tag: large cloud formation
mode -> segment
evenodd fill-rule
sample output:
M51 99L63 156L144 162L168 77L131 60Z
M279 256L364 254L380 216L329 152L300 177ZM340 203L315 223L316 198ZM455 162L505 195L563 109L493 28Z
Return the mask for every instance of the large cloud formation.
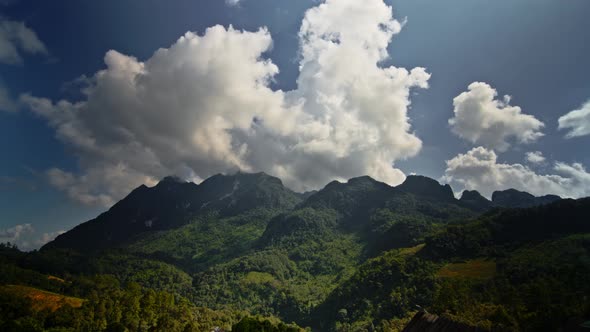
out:
M558 119L559 129L569 129L569 131L566 135L566 138L572 138L581 136L590 135L590 101L587 101L580 109L572 111L564 115Z
M454 117L449 120L453 133L470 142L500 151L506 151L510 146L510 140L514 139L520 143L531 143L544 135L539 131L544 127L543 123L531 115L523 114L520 107L509 105L510 96L504 96L503 100L496 99L497 91L488 84L481 82L473 82L468 86L468 90L455 97L453 101L454 109Z
M464 154L460 154L448 161L443 181L454 185L458 189L477 190L483 195L489 198L494 191L512 188L536 195L555 194L565 197L581 197L590 196L590 175L580 163L569 164L558 162L554 164L553 171L557 174L538 174L526 166L519 164L509 164L499 163L495 151L481 147L476 147Z
M140 183L152 183L162 176L174 174L198 180L219 172L244 171L263 171L281 177L289 187L298 190L316 188L332 180L367 174L393 185L404 181L404 174L392 166L395 161L416 155L421 148L421 140L412 133L408 115L410 91L413 87L427 88L430 75L422 68L407 69L379 66L388 57L387 47L394 35L401 31L401 23L392 18L392 9L381 0L329 0L306 12L300 31L300 72L297 89L290 91L273 90L268 86L279 69L263 55L273 45L270 33L265 29L249 32L216 26L207 29L203 35L188 32L168 49L161 49L145 61L110 50L105 57L106 68L95 74L90 85L83 90L85 97L81 102L60 101L56 102L28 95L21 96L21 101L55 128L57 137L70 146L79 158L80 170L76 175L58 168L47 171L51 182L81 202L110 205Z
M22 63L22 53L35 54L48 54L47 50L45 46L38 37L36 33L25 25L23 22L4 20L0 16L0 63L11 64L18 64Z

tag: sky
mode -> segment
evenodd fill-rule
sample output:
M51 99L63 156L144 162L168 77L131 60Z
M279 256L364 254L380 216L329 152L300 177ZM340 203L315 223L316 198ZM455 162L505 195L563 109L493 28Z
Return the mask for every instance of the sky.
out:
M551 194L574 198L590 196L590 45L588 41L590 2L583 0L560 2L548 0L510 1L459 0L439 1L413 0L231 0L128 0L78 1L0 0L0 242L9 241L30 251L76 225L97 216L140 184L153 185L165 176L173 174L197 183L216 173L263 171L280 178L295 191L318 189L333 180L343 181L363 174L395 186L411 174L422 174L450 184L458 196L464 189L477 190L489 198L493 191L514 188L538 195Z

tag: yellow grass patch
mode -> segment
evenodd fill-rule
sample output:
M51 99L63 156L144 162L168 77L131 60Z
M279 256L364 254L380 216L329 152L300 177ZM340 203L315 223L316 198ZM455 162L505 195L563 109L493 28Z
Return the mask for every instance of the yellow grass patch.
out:
M488 279L494 277L496 273L496 264L494 261L484 260L472 260L462 263L454 263L445 265L437 272L437 276L443 278L455 278L459 277L473 279Z
M47 309L51 311L55 311L65 305L68 305L74 308L80 308L85 300L79 298L71 297L30 287L17 285L8 285L0 287L0 289L16 296L27 297L32 300L32 309L36 311L41 311Z
M412 256L419 252L419 251L425 247L425 244L420 244L413 247L399 249L399 251L400 255L405 256Z
M49 275L48 275L47 279L57 281L61 283L65 283L65 280L61 278L55 276Z

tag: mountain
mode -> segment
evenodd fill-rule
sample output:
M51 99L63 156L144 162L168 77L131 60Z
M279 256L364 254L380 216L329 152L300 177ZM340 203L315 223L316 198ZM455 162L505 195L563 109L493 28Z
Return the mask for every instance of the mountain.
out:
M301 208L327 208L339 211L348 217L352 217L371 208L375 208L380 206L389 198L393 196L398 192L395 188L366 176L351 179L344 183L336 181L331 182L322 189L309 197L302 203Z
M280 179L261 173L254 174L238 173L234 175L214 175L198 185L191 182L186 182L174 177L166 177L153 187L140 186L106 212L94 219L82 224L59 236L53 241L44 246L42 250L61 248L67 248L85 251L109 248L126 242L142 233L174 229L185 225L198 216L213 213L223 216L235 215L259 208L276 209L280 210L289 209L301 202L302 196L284 187Z
M454 197L449 186L442 186L434 180L423 177L410 176L401 186L393 187L366 176L351 179L345 183L334 181L307 199L290 212L279 216L271 221L261 238L261 243L269 244L295 241L295 239L308 239L312 237L333 237L335 232L353 234L365 239L372 238L370 246L377 246L381 249L408 245L416 242L429 227L437 223L445 223L454 218L463 218L474 215L474 211L462 207Z
M490 209L493 205L493 203L484 197L478 192L474 190L475 191L464 190L459 201L466 206L480 211L484 211Z
M44 327L59 322L89 319L91 325L68 325L70 330L125 330L119 324L130 330L161 324L146 315L155 313L152 303L176 303L182 314L167 306L161 313L181 318L182 324L168 330L199 331L216 327L257 330L265 326L297 331L299 327L282 324L278 319L310 327L314 331L398 331L411 320L419 306L446 319L487 331L558 330L569 321L590 318L590 299L579 294L590 294L590 222L590 199L562 200L555 196L538 197L513 190L495 193L491 202L475 191L466 191L456 200L451 187L422 176L410 176L396 188L366 176L332 182L319 190L300 194L287 189L278 178L263 174L214 175L198 185L169 176L153 187L140 186L102 215L58 237L37 252L22 253L11 247L0 247L0 310L3 285L17 284L87 300L78 315L38 316ZM198 322L199 326L185 325L189 321ZM264 315L250 319L248 315Z
M429 198L440 201L453 202L455 199L452 189L448 184L444 185L440 185L437 181L424 176L409 175L406 179L397 189L419 196Z
M366 176L352 179L345 183L335 181L320 190L302 194L296 193L283 186L280 179L261 173L252 174L238 173L233 175L214 175L198 185L168 176L151 188L140 186L106 212L94 219L78 226L45 245L43 249L67 248L85 251L101 250L148 238L154 240L150 235L156 232L179 229L199 220L215 218L230 218L254 211L266 211L258 219L266 219L260 226L264 232L261 242L270 241L278 235L300 227L310 232L322 218L315 218L310 224L297 219L283 217L273 220L267 229L266 224L275 215L296 209L327 209L338 212L338 227L361 230L366 233L379 228L380 233L388 229L397 234L389 234L389 237L399 237L391 220L397 220L397 227L403 227L405 216L420 215L429 220L426 225L450 219L459 219L495 206L506 207L528 207L549 203L560 198L556 196L538 197L511 189L494 193L491 203L476 192L465 191L460 200L455 199L451 187L424 176L409 176L400 186L392 187ZM380 209L384 211L395 211L397 218L389 217L389 221L373 214ZM152 255L156 250L148 250ZM387 240L382 238L375 243Z
M590 233L590 222L587 217L590 213L590 197L577 200L565 199L548 204L530 208L498 210L482 215L477 222L470 222L459 225L449 225L446 232L434 234L426 239L427 247L431 257L446 257L454 255L466 257L475 257L488 254L485 249L493 245L500 246L506 244L523 244L549 240L578 233L583 234Z
M493 193L491 201L482 196L479 192L466 190L461 194L460 202L467 207L479 211L485 211L494 207L511 208L522 208L533 207L552 203L561 199L561 197L554 195L548 195L537 197L531 194L513 189L509 189L504 191L496 191Z
M488 331L492 328L499 331L557 331L571 318L590 318L590 313L583 307L590 304L590 298L580 298L578 294L590 294L590 223L587 217L590 213L590 198L576 200L563 200L534 208L498 210L464 223L447 225L431 233L421 245L386 251L360 265L354 275L340 283L311 314L311 325L323 330L331 330L348 322L367 328L376 321L390 327L399 326L399 319L419 308L425 307L454 321L477 327L480 331ZM526 316L533 312L544 312L544 315Z
M201 202L200 210L213 211L218 211L220 215L225 216L236 215L257 208L277 209L282 210L291 208L302 201L303 195L296 193L285 187L280 179L263 173L238 173L234 175L224 175L218 174L207 179L199 185Z
M561 199L561 197L554 195L547 195L540 197L536 197L526 192L519 191L514 189L510 189L503 191L495 191L492 195L492 202L497 206L513 208L519 208L532 207L545 204L551 203L557 201Z

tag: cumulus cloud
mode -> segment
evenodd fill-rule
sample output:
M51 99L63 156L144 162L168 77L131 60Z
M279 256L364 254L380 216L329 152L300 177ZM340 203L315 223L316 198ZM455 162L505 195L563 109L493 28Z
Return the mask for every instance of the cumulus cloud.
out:
M217 26L207 29L203 35L188 32L168 49L161 49L145 62L112 50L105 55L106 68L96 73L84 90L85 98L81 102L53 101L28 95L21 96L21 101L35 113L45 118L55 130L58 138L71 147L79 158L80 170L74 173L56 169L49 170L48 175L54 185L67 191L71 197L86 203L110 204L141 183L152 182L168 174L176 174L189 179L202 179L219 172L262 171L278 176L292 189L301 190L317 188L335 179L339 180L366 174L393 185L404 181L405 175L393 166L394 161L414 156L421 148L421 141L412 131L408 116L411 88L427 88L430 75L422 68L407 69L380 65L388 56L387 47L394 35L400 32L401 24L392 17L392 9L381 0L329 0L306 12L300 31L300 73L295 91L272 90L269 85L280 69L264 56L273 43L270 34L266 29L250 32Z
M3 20L0 16L0 63L11 64L18 64L22 63L22 53L33 54L48 54L47 50L45 46L38 37L36 33L22 22Z
M559 129L567 129L570 131L566 134L566 138L572 138L581 136L590 135L590 101L587 101L580 109L572 111L566 114L558 119Z
M118 164L109 164L103 169L95 166L87 168L85 174L78 176L68 172L55 168L50 169L46 173L48 179L51 184L57 188L67 193L71 198L88 205L93 205L110 206L114 204L117 198L121 198L129 193L130 188L136 187L138 183L152 186L156 184L157 180L149 176L143 175L130 171L123 163Z
M518 190L525 191L538 196L549 194L555 194L564 197L581 197L590 196L590 175L582 165L578 163L568 164L560 162L555 163L553 167L554 174L538 174L526 166L519 164L509 164L499 163L495 151L481 147L477 147L464 154L460 154L446 162L447 167L442 181L453 184L457 189L477 190L483 195L489 198L494 191L513 188Z
M544 163L546 159L540 151L536 151L532 152L527 152L525 156L527 162L531 163L532 164L542 164Z
M468 90L455 97L453 101L454 109L454 117L449 120L452 131L460 137L472 143L477 144L500 151L506 151L510 146L510 140L515 140L520 143L531 143L544 135L540 130L544 127L543 123L531 115L523 114L520 107L509 105L511 96L504 96L503 100L497 100L497 91L488 84L481 82L473 82L468 86Z

